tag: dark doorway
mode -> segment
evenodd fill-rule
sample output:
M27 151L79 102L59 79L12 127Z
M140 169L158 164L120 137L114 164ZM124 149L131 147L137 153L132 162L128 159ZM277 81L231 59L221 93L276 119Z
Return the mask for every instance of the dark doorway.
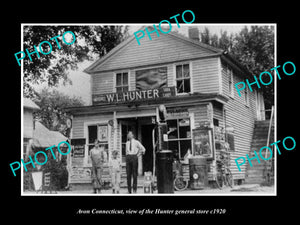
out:
M146 125L142 125L141 128L141 135L142 143L146 150L145 154L143 157L143 173L149 171L153 172L153 150L152 135L152 131L155 126L154 124L150 124Z

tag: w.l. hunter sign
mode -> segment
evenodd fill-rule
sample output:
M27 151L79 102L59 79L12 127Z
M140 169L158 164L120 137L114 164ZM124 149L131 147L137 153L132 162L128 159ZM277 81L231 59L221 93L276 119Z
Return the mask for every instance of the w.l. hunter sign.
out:
M156 89L140 90L124 92L120 92L104 94L93 95L93 104L110 103L120 103L138 101L142 101L159 98L175 96L175 87L163 87L165 88Z

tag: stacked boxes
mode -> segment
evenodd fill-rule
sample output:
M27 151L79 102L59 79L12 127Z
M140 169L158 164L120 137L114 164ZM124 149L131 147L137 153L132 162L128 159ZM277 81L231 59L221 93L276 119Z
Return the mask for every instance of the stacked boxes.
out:
M153 193L153 189L152 184L153 184L152 179L152 172L145 172L144 175L144 181L143 185L144 193Z

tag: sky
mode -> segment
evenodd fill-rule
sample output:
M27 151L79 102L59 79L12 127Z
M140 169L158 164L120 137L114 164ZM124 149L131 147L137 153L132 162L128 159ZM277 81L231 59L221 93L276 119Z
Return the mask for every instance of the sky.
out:
M90 76L82 71L94 62L90 61L86 61L78 64L78 70L74 71L69 71L69 77L72 81L72 85L68 84L63 86L62 81L55 89L61 92L70 96L77 96L81 97L85 105L91 105L91 93L90 80ZM220 25L208 24L189 24L191 25L184 24L180 24L180 28L177 27L176 23L172 25L172 31L177 30L181 34L188 36L188 26L197 26L200 32L206 27L209 29L212 35L215 34L220 35L221 30L227 30L228 34L232 33L236 33L240 31L245 25L241 25L239 24L235 25L231 24L228 25L224 24ZM129 35L133 35L143 24L136 24L130 26L128 31ZM34 87L38 91L47 86L45 83ZM152 23L147 25L153 25Z

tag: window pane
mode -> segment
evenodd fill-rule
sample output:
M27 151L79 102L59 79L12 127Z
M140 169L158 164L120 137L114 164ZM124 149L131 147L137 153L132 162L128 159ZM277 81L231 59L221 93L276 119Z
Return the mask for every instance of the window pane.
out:
M219 120L215 118L213 118L213 125L215 126L219 126Z
M117 87L116 90L116 92L123 92L123 88L121 87Z
M184 86L184 81L183 80L179 80L178 82L177 80L177 93L182 93L185 91L183 90L184 88L183 84Z
M178 154L179 154L179 150L178 141L169 141L168 144L169 149L172 150L172 151L174 155L175 158L177 153Z
M95 141L97 138L97 126L95 125L91 126L88 126L88 136L89 142L90 144L95 142Z
M167 121L168 127L168 131L170 132L168 136L168 139L177 139L178 137L177 122L177 120L169 120Z
M128 90L128 86L124 86L123 88L123 92L127 92Z
M185 79L184 82L184 92L189 93L190 91L190 79Z
M190 76L189 71L189 64L185 64L184 66L183 64L183 76L185 77L189 77Z
M190 122L189 119L183 119L179 120L179 130L180 138L191 138L190 126Z
M127 85L128 83L128 73L123 73L123 85Z
M191 140L183 140L185 141L180 141L180 155L181 159L183 159L189 148L190 151L191 149Z
M176 78L182 78L182 67L183 66L180 65L176 66Z
M116 86L121 86L122 84L122 74L120 73L119 72L116 76Z

